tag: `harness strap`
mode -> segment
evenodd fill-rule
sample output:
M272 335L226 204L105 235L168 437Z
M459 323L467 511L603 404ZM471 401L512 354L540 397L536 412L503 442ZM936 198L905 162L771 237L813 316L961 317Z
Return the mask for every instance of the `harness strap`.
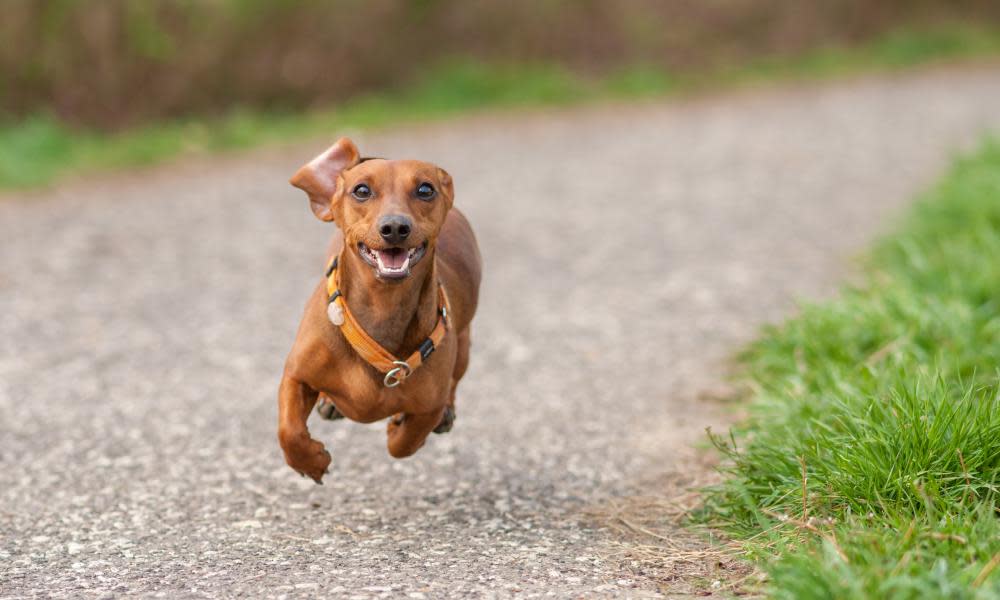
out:
M397 387L428 359L447 334L450 305L443 283L438 282L438 321L430 334L406 360L401 360L388 351L364 331L351 312L339 287L338 257L333 257L326 271L328 304L336 304L343 316L340 323L336 322L345 338L362 359L385 375L383 382L387 387Z

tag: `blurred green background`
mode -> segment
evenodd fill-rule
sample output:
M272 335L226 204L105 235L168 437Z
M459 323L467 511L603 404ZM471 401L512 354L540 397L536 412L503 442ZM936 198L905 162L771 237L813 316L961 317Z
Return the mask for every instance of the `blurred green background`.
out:
M438 116L476 107L561 103L614 97L650 95L773 76L817 76L872 67L886 68L1000 52L1000 3L995 0L681 0L677 1L519 0L143 0L3 0L0 29L0 188L41 185L68 173L151 163L180 154L237 148L304 135L333 135L333 130Z

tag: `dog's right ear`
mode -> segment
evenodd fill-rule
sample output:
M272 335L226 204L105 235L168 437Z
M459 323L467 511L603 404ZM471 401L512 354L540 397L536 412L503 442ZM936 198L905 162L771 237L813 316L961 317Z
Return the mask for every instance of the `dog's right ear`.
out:
M324 221L334 221L332 201L336 189L338 178L341 172L358 164L360 159L359 151L353 142L347 137L342 137L332 146L297 171L289 181L292 185L305 191L309 197L311 209L318 218Z

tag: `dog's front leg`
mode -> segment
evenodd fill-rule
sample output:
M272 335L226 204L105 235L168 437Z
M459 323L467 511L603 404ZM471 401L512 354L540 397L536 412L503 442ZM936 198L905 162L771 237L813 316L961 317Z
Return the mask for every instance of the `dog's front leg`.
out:
M432 430L440 423L446 407L442 406L441 408L431 413L417 414L403 414L392 417L389 422L387 431L388 437L387 443L389 454L396 458L402 458L412 455L421 447Z
M331 457L322 444L310 437L306 422L317 400L318 393L307 385L285 374L279 389L279 411L278 436L287 464L301 474L309 476L317 483L322 483L322 478L331 462Z

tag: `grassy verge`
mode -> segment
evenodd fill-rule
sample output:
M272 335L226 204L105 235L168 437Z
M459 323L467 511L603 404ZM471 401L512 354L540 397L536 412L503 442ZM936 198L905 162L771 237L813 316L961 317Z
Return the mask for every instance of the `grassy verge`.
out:
M83 172L148 165L178 156L234 150L305 136L332 135L337 131L377 127L403 122L433 119L482 108L556 105L687 92L708 87L787 78L810 78L907 67L931 62L1000 54L1000 30L952 26L933 30L902 30L859 47L822 49L792 58L761 60L699 73L671 74L650 66L637 65L599 78L585 78L553 65L489 65L460 62L440 65L423 76L419 83L403 91L360 97L333 110L296 114L263 113L237 110L225 117L160 123L115 134L70 129L51 117L40 115L19 123L0 125L0 190L44 185L62 177Z
M800 316L765 332L744 357L752 387L751 418L730 437L714 440L726 455L725 482L709 492L706 514L710 521L744 543L749 557L762 562L770 578L766 590L774 598L1000 598L1000 243L1000 142L991 142L975 156L960 161L942 183L919 202L897 233L876 246L869 263L867 281L828 303L803 307Z

